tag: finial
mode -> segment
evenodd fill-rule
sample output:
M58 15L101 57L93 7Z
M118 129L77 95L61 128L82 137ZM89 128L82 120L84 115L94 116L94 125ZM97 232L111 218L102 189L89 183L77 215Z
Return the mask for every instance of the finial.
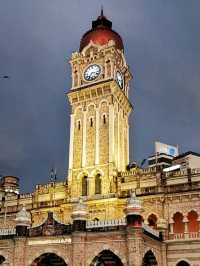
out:
M101 5L101 17L105 16L104 15L103 10L103 5Z
M79 197L79 204L82 204L83 202L83 198L81 197Z
M52 182L56 181L57 177L57 175L56 168L52 167L50 171L50 180L48 181Z
M53 166L50 171L50 182L53 182L54 176L54 171Z

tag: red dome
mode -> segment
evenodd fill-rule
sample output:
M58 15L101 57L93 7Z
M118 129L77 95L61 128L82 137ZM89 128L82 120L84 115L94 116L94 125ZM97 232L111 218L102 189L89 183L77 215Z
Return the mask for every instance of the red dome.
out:
M121 50L123 50L123 43L121 38L119 34L116 32L112 30L112 22L108 20L107 19L103 14L103 12L102 11L101 16L98 17L97 20L92 22L92 29L85 33L82 38L80 44L80 51L82 51L84 47L88 45L90 42L91 41L96 44L100 45L104 45L108 43L111 39L112 40L115 42L117 48Z

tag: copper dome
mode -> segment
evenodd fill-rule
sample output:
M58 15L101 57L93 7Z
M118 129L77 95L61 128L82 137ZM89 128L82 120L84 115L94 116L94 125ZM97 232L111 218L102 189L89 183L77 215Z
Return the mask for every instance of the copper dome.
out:
M125 49L124 48L123 44L122 39L118 33L112 30L112 22L107 19L103 14L103 10L102 9L101 14L96 20L92 22L92 29L86 32L83 36L80 43L80 51L82 51L84 47L88 45L90 42L91 41L96 44L100 45L104 45L108 43L111 39L112 40L115 42L117 48L121 50Z

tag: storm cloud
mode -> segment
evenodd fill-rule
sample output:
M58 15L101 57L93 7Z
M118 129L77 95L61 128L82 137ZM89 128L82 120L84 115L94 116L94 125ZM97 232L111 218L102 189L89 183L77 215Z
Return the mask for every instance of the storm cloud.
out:
M111 0L107 1L89 0L82 1L56 0L0 0L0 76L9 75L10 79L0 79L0 174L5 175L13 175L20 176L21 191L31 191L36 184L48 182L50 169L56 166L59 180L63 179L67 176L69 132L69 106L64 94L71 86L70 69L68 63L72 51L78 50L81 36L91 27L91 21L99 15L101 3L104 7L104 13L113 23L113 28L122 36L125 46L126 57L134 76L130 90L130 100L134 106L134 111L130 118L130 152L131 160L141 161L153 152L154 141L158 140L172 144L178 144L182 152L189 150L200 152L200 118L200 50L199 19L200 1L148 0Z

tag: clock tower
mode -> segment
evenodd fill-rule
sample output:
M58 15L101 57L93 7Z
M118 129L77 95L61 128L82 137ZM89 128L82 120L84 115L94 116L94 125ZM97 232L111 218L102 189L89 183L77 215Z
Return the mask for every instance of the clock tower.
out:
M118 172L124 171L129 161L129 125L128 118L132 108L128 98L129 82L132 77L125 59L123 43L119 34L112 30L112 23L104 16L102 11L100 16L96 20L92 22L92 29L86 32L81 39L79 52L73 52L70 61L72 76L72 86L70 90L67 94L71 107L70 134L69 160L68 183L71 197L76 198L82 196L90 197L95 195L112 193L116 192L117 186L117 178Z

